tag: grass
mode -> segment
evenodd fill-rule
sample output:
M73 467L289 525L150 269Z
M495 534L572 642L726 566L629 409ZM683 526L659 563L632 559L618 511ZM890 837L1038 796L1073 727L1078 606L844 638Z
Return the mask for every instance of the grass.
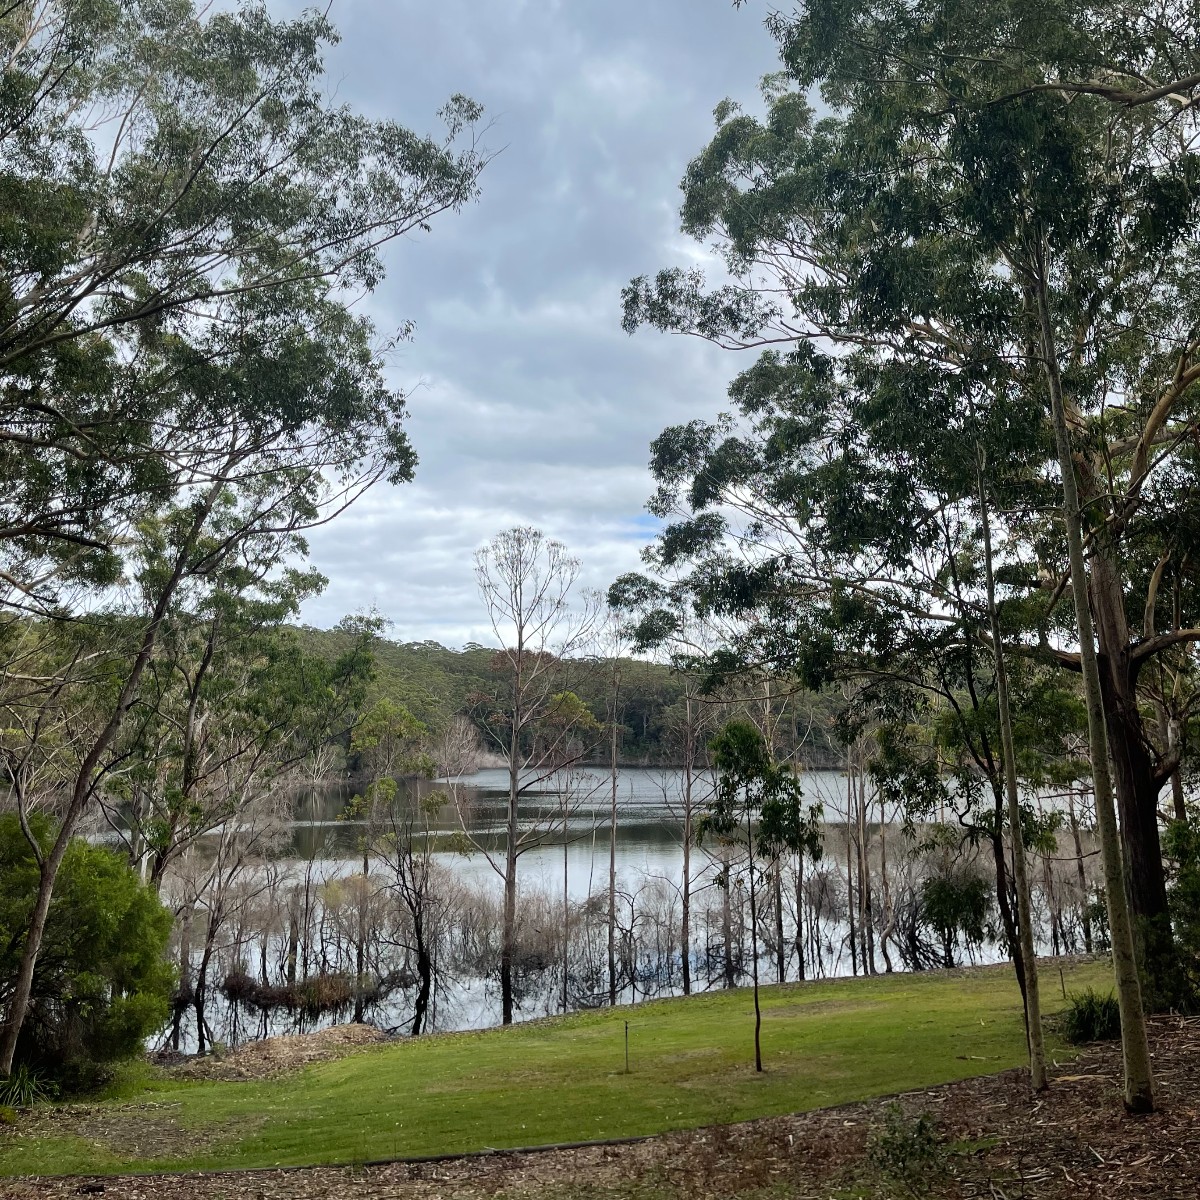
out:
M0 1174L104 1173L164 1169L352 1163L382 1158L639 1135L822 1107L934 1085L1020 1065L1026 1058L1019 997L1011 969L1000 967L957 973L936 972L763 988L764 1074L754 1073L752 995L745 989L583 1014L499 1030L447 1035L386 1044L273 1081L246 1083L174 1081L147 1069L94 1108L84 1129L11 1139L0 1134ZM1108 982L1111 973L1103 963L1067 967L1065 984L1075 990ZM1062 1008L1060 988L1048 976L1043 993L1048 1012ZM624 1074L624 1021L630 1022L630 1074Z

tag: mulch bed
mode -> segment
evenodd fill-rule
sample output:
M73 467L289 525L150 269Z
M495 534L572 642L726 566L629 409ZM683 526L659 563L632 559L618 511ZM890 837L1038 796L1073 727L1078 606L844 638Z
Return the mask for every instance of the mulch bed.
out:
M878 1182L866 1156L869 1135L882 1124L886 1101L874 1101L815 1112L666 1135L638 1143L451 1159L435 1163L138 1177L0 1180L0 1195L27 1200L101 1194L112 1200L164 1197L168 1200L330 1200L336 1198L431 1200L512 1196L525 1200L615 1200L620 1197L735 1197L741 1194L819 1200L850 1190L887 1198L911 1193ZM900 1096L906 1114L929 1113L947 1150L947 1176L923 1180L917 1193L943 1200L1135 1200L1193 1200L1200 1195L1200 1021L1166 1017L1153 1022L1151 1034L1159 1092L1159 1111L1148 1117L1127 1117L1121 1108L1119 1046L1094 1046L1056 1071L1050 1094L1034 1100L1020 1070Z
M350 1023L331 1026L311 1034L294 1034L247 1042L235 1050L223 1054L186 1057L169 1066L169 1073L177 1078L233 1081L246 1081L271 1078L313 1063L343 1057L365 1046L385 1041L388 1036L372 1025Z

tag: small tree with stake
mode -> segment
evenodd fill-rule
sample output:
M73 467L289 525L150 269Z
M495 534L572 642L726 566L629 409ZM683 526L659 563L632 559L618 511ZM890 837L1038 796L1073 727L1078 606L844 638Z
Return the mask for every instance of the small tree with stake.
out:
M772 859L784 853L809 854L814 861L821 853L819 820L822 812L819 805L802 806L803 794L798 777L790 767L775 760L761 732L748 721L734 720L727 723L709 745L718 780L710 805L698 828L701 838L709 832L745 847L751 912L752 972L755 1015L755 1071L762 1072L761 1014L759 994L756 878L757 858Z

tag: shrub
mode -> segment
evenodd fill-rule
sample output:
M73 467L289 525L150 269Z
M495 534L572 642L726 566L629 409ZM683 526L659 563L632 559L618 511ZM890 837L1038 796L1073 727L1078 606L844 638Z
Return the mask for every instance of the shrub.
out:
M228 973L221 985L221 990L229 1002L234 1005L241 1005L248 1008L254 1006L258 1000L259 987L255 980L243 969L239 967Z
M980 945L989 935L988 923L992 904L992 887L976 868L968 864L951 865L947 863L923 881L921 889L921 915L924 921L935 930L942 944L944 967L954 967L954 949L960 939L968 945Z
M926 1112L913 1119L906 1117L899 1103L892 1103L885 1108L884 1127L873 1132L868 1141L867 1158L883 1181L915 1198L929 1195L934 1184L947 1175L946 1153L936 1134L932 1120Z
M1072 994L1062 1015L1062 1025L1064 1037L1073 1044L1119 1039L1121 1034L1118 1001L1113 993L1101 994L1089 987L1085 992Z
M38 1074L30 1070L27 1064L21 1063L15 1067L9 1076L0 1080L0 1107L11 1109L29 1108L36 1104L52 1099L56 1091L54 1086L43 1081Z
M294 1005L307 1019L316 1020L327 1015L342 1016L351 1008L354 998L354 986L349 977L339 973L314 975L298 983L294 990Z
M1164 835L1163 848L1169 864L1169 898L1170 912L1181 968L1185 976L1183 994L1173 998L1177 1007L1191 1012L1200 1007L1200 891L1200 808L1193 804L1188 807L1187 819L1171 821Z
M144 886L119 854L76 838L68 847L60 869L35 972L29 1009L17 1049L17 1063L73 1086L102 1077L96 1066L141 1053L145 1039L166 1022L175 973L164 957L173 919L154 892ZM0 816L0 1000L4 999L16 973L39 879L37 860L14 815ZM50 821L37 817L30 825L35 836L47 848L55 835Z

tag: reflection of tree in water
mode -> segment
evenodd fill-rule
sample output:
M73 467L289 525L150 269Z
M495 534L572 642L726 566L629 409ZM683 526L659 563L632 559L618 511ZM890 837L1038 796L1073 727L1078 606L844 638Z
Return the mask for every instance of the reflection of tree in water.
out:
M182 908L220 861L226 880L176 933L176 952L190 963L177 1011L180 1047L197 1047L197 983L204 980L200 1005L207 1044L317 1027L347 1019L360 999L366 1019L396 1033L412 1032L423 979L411 909L397 888L395 843L379 845L370 874L336 845L344 830L324 817L340 800L321 793L296 800L293 828L263 819L273 834L197 854L167 880L167 897ZM550 837L522 875L513 978L517 1020L560 1012L563 1008L586 1009L608 1004L607 825L602 805L595 814L575 812L568 827L571 890L563 903L563 840ZM410 855L429 870L419 891L429 986L421 1026L425 1031L482 1027L497 1023L502 901L488 871L443 839L436 787L419 784L431 832L414 823ZM910 835L894 822L871 825L866 861L878 900L872 915L877 943L897 970L994 960L1002 955L989 922L939 927L933 899L980 868L979 852L968 843L922 826ZM623 817L614 938L618 1002L629 1003L683 992L680 825L661 802L654 820L634 805L635 820ZM766 904L759 921L760 969L773 978L781 958L786 980L851 974L849 915L850 877L862 860L854 846L847 861L845 823L835 821L824 828L824 855L816 862L778 861L780 911ZM745 984L751 968L748 894L736 885L741 865L731 854L729 887L718 886L724 864L720 848L694 849L688 965L693 991ZM1035 871L1035 900L1044 949L1082 949L1083 918L1092 893L1080 885L1072 827L1066 823L1057 842L1043 853L1050 871ZM1083 826L1079 835L1085 882L1095 873L1092 834ZM365 916L366 949L361 989L356 982L356 942ZM398 799L397 822L418 809ZM481 820L487 821L487 789L480 789Z

